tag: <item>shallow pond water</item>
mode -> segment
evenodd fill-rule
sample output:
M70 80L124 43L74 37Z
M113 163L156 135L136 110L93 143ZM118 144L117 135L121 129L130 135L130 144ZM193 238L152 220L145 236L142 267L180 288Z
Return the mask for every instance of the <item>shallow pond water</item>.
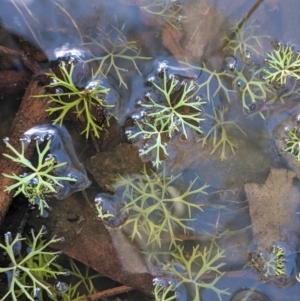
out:
M294 162L300 147L289 153L283 149L289 146L289 131L297 130L299 123L297 104L299 93L300 63L298 33L299 5L297 1L244 1L210 0L168 1L164 0L77 1L0 0L0 57L1 73L11 69L32 76L23 56L38 63L40 69L33 77L50 86L52 104L58 105L57 96L64 97L68 94L67 86L60 85L54 74L63 74L61 67L66 67L66 74L74 66L73 79L76 93L83 91L88 95L98 89L111 89L105 96L104 110L94 102L90 124L96 131L89 130L86 126L88 118L71 113L63 122L72 137L77 155L87 171L92 184L84 193L93 208L93 212L80 191L68 201L49 200L52 210L44 221L36 210L29 221L30 225L46 224L51 234L60 234L67 238L60 246L66 254L79 260L105 275L149 294L152 274L163 285L185 282L177 300L230 300L236 292L246 288L257 290L273 300L296 300L299 284L297 280L299 239L297 210L299 206L298 190L299 164ZM1 114L1 136L9 136L13 117L21 100L17 96L7 105L9 94L0 91L3 98ZM274 77L275 68L270 65L276 54L291 56L290 63L298 63ZM105 212L114 215L103 219L104 223L96 219L94 201L97 194L97 202ZM141 274L149 275L147 284L138 283L133 276ZM111 255L102 266L98 259L102 251ZM113 270L110 262L116 256L120 271ZM51 74L52 80L42 78L44 72ZM59 118L59 113L53 109L52 119ZM281 170L277 175L272 178L274 170ZM184 94L187 100L180 105ZM101 90L95 97L102 97Z

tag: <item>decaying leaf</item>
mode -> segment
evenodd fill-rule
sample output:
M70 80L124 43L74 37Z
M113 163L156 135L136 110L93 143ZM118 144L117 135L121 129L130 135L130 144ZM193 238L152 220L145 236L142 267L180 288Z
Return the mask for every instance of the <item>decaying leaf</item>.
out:
M162 41L164 46L169 49L172 54L180 61L185 60L191 62L198 62L207 52L217 48L216 41L220 42L221 38L224 34L224 26L220 26L225 22L225 16L222 15L217 8L203 0L199 0L197 1L186 1L183 7L183 14L185 18L182 24L183 30L177 30L167 25L164 28L162 34Z
M262 251L266 251L273 245L281 241L290 244L296 232L299 232L300 228L300 223L295 213L297 205L299 204L300 198L299 192L297 187L293 185L293 180L297 175L292 171L284 169L277 169L271 168L271 169L265 184L261 185L253 183L249 183L245 184L245 189L249 204L249 209L253 227L253 233L258 249Z
M220 42L221 38L224 34L224 25L222 25L225 21L225 16L220 13L212 4L205 0L197 1L196 2L190 1L187 3L185 9L187 17L187 21L184 25L184 29L186 33L183 44L185 49L189 50L192 54L195 59L200 59L205 53L210 48L214 47L215 49L219 47L216 44L217 41Z

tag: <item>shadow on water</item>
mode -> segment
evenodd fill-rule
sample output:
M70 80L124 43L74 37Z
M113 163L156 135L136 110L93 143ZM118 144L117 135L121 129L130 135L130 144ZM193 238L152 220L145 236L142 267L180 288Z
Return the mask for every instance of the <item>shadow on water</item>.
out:
M204 300L242 301L242 293L234 294L246 288L265 294L272 300L296 300L298 285L299 220L296 212L299 206L299 184L295 179L300 176L299 162L295 162L299 149L299 117L298 108L300 68L299 43L299 2L294 0L229 1L207 0L167 1L163 0L73 1L0 0L0 53L1 137L7 137L13 127L13 119L29 82L38 80L40 86L47 86L52 108L68 97L72 101L80 94L81 100L98 90L90 108L91 118L80 115L81 105L75 106L61 120L71 134L77 155L87 171L92 184L83 194L78 192L65 201L50 200L52 209L47 220L32 214L28 223L37 228L44 223L50 233L64 236L66 240L55 247L113 280L151 295L153 276L158 284L155 288L177 292L177 300ZM62 66L66 66L65 75L74 67L70 85L63 86L58 82L63 73ZM273 75L280 64L271 66L273 55L285 62L284 71L278 75ZM293 133L298 147L288 152ZM106 87L109 91L102 103L97 102ZM59 111L50 109L52 119L59 118ZM96 219L94 199L97 194L96 203L100 220ZM29 129L18 129L20 136ZM66 263L67 268L72 269L72 264ZM96 291L87 291L88 296Z

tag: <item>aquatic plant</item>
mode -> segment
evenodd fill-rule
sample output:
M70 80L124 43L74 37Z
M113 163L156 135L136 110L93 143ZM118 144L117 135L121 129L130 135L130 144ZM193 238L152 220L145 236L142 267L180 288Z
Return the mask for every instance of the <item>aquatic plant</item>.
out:
M286 147L284 150L285 151L295 155L297 161L299 162L300 160L300 137L299 128L295 128L291 130L288 130L288 135Z
M175 76L171 76L171 81L168 80L166 70L163 74L163 78L162 87L161 87L153 81L153 85L157 91L161 94L162 99L154 100L150 93L149 100L150 103L142 103L141 106L145 108L147 116L154 119L158 122L158 126L163 129L167 128L169 138L175 132L183 131L182 132L187 139L188 138L186 128L187 127L194 129L196 132L201 133L200 124L204 119L201 118L202 106L206 102L203 102L201 97L197 95L199 88L194 81L186 81L180 82Z
M300 93L300 88L295 81L292 86L288 87L287 86L283 86L279 89L274 89L270 91L272 93L268 93L268 95L267 104L271 104L280 102L282 103L286 103L286 101L291 100L297 99L299 97Z
M118 65L117 61L118 59L122 60L122 66L125 61L131 62L138 73L141 74L136 62L138 60L148 60L152 57L147 57L141 56L141 49L136 48L137 41L127 41L126 37L124 36L123 32L125 25L120 29L113 27L113 32L105 33L101 32L101 33L97 39L90 37L86 37L84 39L92 42L86 42L82 45L89 46L93 46L93 52L91 54L92 58L83 61L86 63L96 62L98 66L96 70L93 70L94 77L101 75L106 76L113 71L115 72L119 81L119 86L123 86L127 89L127 85L123 78L122 73L128 71L128 70ZM94 49L98 52L104 54L100 55L101 54L93 55Z
M118 227L124 224L126 220L128 215L127 216L127 212L123 211L125 204L122 199L121 200L118 196L107 193L99 193L95 196L94 200L94 204L98 213L98 218L101 219L104 224L107 228L111 228Z
M95 287L95 283L100 280L98 279L103 277L102 275L94 271L90 268L84 264L84 269L80 264L75 262L72 258L69 258L69 264L70 266L69 273L71 277L65 292L59 295L50 296L51 300L60 301L79 301L83 299L87 296L98 292Z
M38 204L41 216L44 216L44 209L49 207L46 199L57 192L63 186L62 181L72 182L76 181L74 178L55 175L56 170L67 164L66 162L61 163L57 163L54 156L49 156L48 153L50 149L51 139L48 140L43 150L40 149L38 140L36 140L35 145L38 157L36 166L25 157L25 147L23 139L21 142L21 150L19 153L8 141L8 139L4 139L5 145L15 156L4 154L3 155L12 161L23 166L27 169L26 173L20 175L3 173L3 176L14 180L15 183L6 187L5 191L9 192L16 189L14 196L16 196L21 193L25 196L32 205Z
M160 123L157 119L152 120L145 115L141 121L135 120L135 124L138 130L134 131L127 130L126 132L128 139L134 142L138 140L139 146L139 153L142 158L149 156L150 159L152 154L154 158L152 161L154 167L158 167L161 163L164 158L168 157L169 153L168 154L166 142L170 139L167 136L168 129L166 128L164 129L160 127Z
M207 144L209 137L213 136L212 140L213 148L210 154L212 154L221 146L221 151L220 158L222 161L226 159L226 146L229 147L233 155L236 153L234 149L238 147L228 138L226 127L231 126L237 128L241 133L246 134L238 125L236 121L230 120L225 120L224 117L226 110L213 107L213 115L205 114L205 116L213 120L213 125L206 134L200 141L202 141L202 148Z
M270 37L266 35L257 35L256 32L259 27L258 25L254 25L254 22L240 26L241 22L232 27L229 35L226 34L223 39L226 43L224 49L235 56L240 53L241 58L245 61L247 53L248 51L252 54L260 55L260 51L262 51L262 47L261 40L265 39Z
M175 300L177 299L175 294L173 285L169 283L166 288L164 285L163 285L158 281L154 284L154 288L153 292L155 299L155 301L170 301Z
M212 70L208 68L206 63L202 62L202 66L195 66L184 62L180 62L184 65L193 70L196 70L200 72L200 78L201 82L198 86L199 91L204 92L205 98L209 101L215 97L219 93L224 95L228 103L231 103L230 96L230 92L233 92L233 90L227 87L228 83L231 85L233 77L233 74L223 71Z
M259 273L260 271L264 279L269 279L270 277L281 278L286 276L285 267L285 259L286 255L284 249L280 246L272 246L268 252L263 252L253 251L252 254L252 263L254 267L258 267Z
M199 194L206 194L205 190L208 186L206 184L200 187L196 184L198 179L197 177L192 181L186 189L181 189L175 184L180 175L174 176L170 176L160 175L152 171L148 173L144 167L142 174L137 174L130 176L119 176L114 183L115 194L125 201L126 204L124 210L128 212L128 218L125 224L130 230L130 237L133 241L137 237L141 239L147 238L147 246L154 243L161 247L162 236L165 235L170 241L170 247L177 244L180 239L175 235L179 231L186 233L194 229L184 223L192 220L192 210L197 210L202 211L202 205L194 201ZM194 195L195 199L192 199Z
M53 291L51 291L48 284L46 284L45 279L51 278L55 278L59 275L66 275L66 271L63 271L61 267L53 262L59 256L60 251L55 252L46 250L47 247L52 244L60 241L63 239L54 237L48 241L41 240L46 228L42 227L36 235L33 229L31 232L32 240L27 251L27 255L23 257L20 252L22 247L22 242L26 239L17 234L14 240L10 232L5 234L5 240L4 245L0 243L0 247L9 259L10 263L7 267L0 267L0 273L6 273L8 281L8 291L0 301L10 298L14 301L19 300L19 297L24 294L29 300L34 301L38 300L42 291L45 291L49 296L53 295Z
M267 97L268 93L271 93L272 87L266 81L262 79L261 73L261 69L254 66L250 68L243 67L242 71L235 71L235 77L233 81L233 85L236 91L238 92L241 99L244 111L249 112L249 107L250 105L259 101L265 101Z
M97 211L97 217L101 219L101 220L108 219L114 217L114 215L108 212L103 212L103 206L101 204L97 203L95 203L96 213Z
M192 301L201 301L200 293L202 289L211 289L217 294L220 301L222 301L221 294L229 295L228 289L217 289L216 284L225 273L220 271L220 268L226 264L219 261L225 257L225 251L219 249L216 244L212 241L209 247L205 247L203 250L199 250L199 245L193 247L192 253L189 255L183 246L178 246L176 250L171 252L172 262L165 265L164 270L168 271L175 277L179 279L179 285L184 284L193 290L194 295ZM206 273L215 273L216 277L210 281L204 279ZM183 268L178 268L179 266Z
M285 85L288 78L300 79L300 52L295 53L293 49L290 45L283 45L279 43L276 48L267 54L266 63L267 67L264 69L265 79L270 82L277 82L281 85Z
M50 97L49 104L55 105L50 107L46 110L50 115L54 114L58 114L58 117L53 120L53 124L57 123L62 124L66 115L70 112L74 112L80 120L84 123L85 127L81 134L85 134L87 140L91 132L99 139L99 131L103 130L102 124L100 125L97 119L97 109L102 111L105 109L114 107L115 106L106 104L104 98L110 89L102 87L100 80L92 80L85 89L81 90L77 87L73 81L73 74L75 67L74 62L71 62L67 69L66 63L63 60L59 65L61 75L62 79L54 73L45 73L50 77L51 81L50 84L45 86L45 88L53 88L58 93L35 96L38 97ZM106 116L106 122L109 126L109 116Z
M76 279L75 284L72 284L72 289L71 289L74 293L79 291L79 288L84 288L85 294L89 295L97 292L96 288L95 287L95 282L97 282L100 278L104 278L103 277L99 272L94 271L89 267L85 265L84 269L80 268L72 258L69 258L70 266L70 275L74 278Z
M167 77L167 71L163 70L161 85L152 82L154 89L155 97L149 93L147 101L141 103L141 107L144 111L142 118L134 120L137 128L135 131L127 132L129 140L146 140L147 146L140 153L141 157L147 155L154 151L154 155L153 166L158 167L161 163L163 155L169 156L165 142L172 138L175 132L181 132L187 140L188 138L187 127L201 134L200 123L205 119L201 118L202 112L202 106L204 103L198 93L199 90L197 84L193 81L185 81L180 82L176 76L171 76L170 81Z
M160 276L154 278L153 280L155 301L159 301L178 300L176 301L185 300L190 300L190 296L187 288L184 284L180 283L179 283L178 279L174 277L171 273L167 272L165 272L161 270L160 272Z
M179 28L180 24L184 18L184 17L180 15L181 9L182 11L182 6L178 1L162 0L156 0L152 1L146 1L146 5L143 6L143 3L140 7L141 10L146 13L157 17L161 18L171 26L177 29Z
M266 267L265 275L271 275L280 276L285 275L285 270L284 266L285 262L285 253L283 248L274 246L275 247L272 247L270 258L269 257L267 261L265 257Z

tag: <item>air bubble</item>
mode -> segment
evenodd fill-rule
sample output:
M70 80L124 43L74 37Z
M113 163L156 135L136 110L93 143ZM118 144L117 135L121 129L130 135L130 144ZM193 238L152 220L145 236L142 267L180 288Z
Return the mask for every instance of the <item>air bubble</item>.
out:
M169 279L168 283L172 288L173 291L175 288L178 284L178 283L173 277Z
M251 103L253 104L249 105L249 107L248 107L250 111L255 111L256 108L256 104L255 103Z
M63 89L59 87L55 89L55 93L58 94L62 94L63 93Z
M5 275L6 273L8 287L10 287L12 282L13 275L12 271L5 271Z
M67 290L68 289L68 285L64 282L58 281L55 285L56 289L62 293L65 293Z
M143 102L141 99L137 99L135 102L135 108L137 108L137 109L141 107Z
M60 242L65 242L65 237L61 236L63 237L60 237L60 240L59 238Z
M30 144L31 140L30 136L26 135L22 135L24 136L19 139L19 140L24 142L25 147L29 146L27 145Z
M189 294L187 289L186 286L181 284L179 286L178 280L176 279L172 276L168 274L166 274L159 277L154 278L153 281L153 286L158 285L166 290L168 287L169 286L170 286L176 297L176 300L179 301L183 301L190 300Z
M139 155L140 156L144 155L144 154L146 150L146 148L144 147L140 147L138 151Z
M20 178L24 178L30 175L29 173L24 173L19 175Z
M52 292L50 292L49 297L54 298L56 297L56 293Z
M237 92L238 91L240 90L242 86L242 82L241 81L237 81L238 82L235 82L234 88Z
M90 81L85 88L85 90L91 90L93 91L97 88L99 88L101 82L98 80L93 80L95 81Z
M47 218L48 218L49 214L49 212L44 209L38 216L38 217Z
M148 87L152 87L153 85L154 80L155 82L155 77L151 77L147 79L149 80L146 81L146 86Z
M56 158L53 154L49 153L45 158L45 162L49 161L53 159L54 159L54 162L58 162L56 160Z
M253 54L249 51L245 51L243 55L243 60L245 64L251 64L253 59Z
M157 283L159 286L166 287L167 285L167 280L163 278L156 277L152 280L154 287Z
M45 225L42 225L41 228L41 233L42 237L43 235L47 235L48 233L48 231Z
M181 22L183 20L183 16L182 15L178 15L177 20L179 22Z
M47 136L42 134L40 135L38 134L33 137L33 138L36 142L37 140L39 145L40 144L44 142L46 137Z
M163 61L158 64L158 70L157 68L158 73L165 72L168 67L168 61L166 60Z
M105 212L113 215L113 217L108 219L103 219L103 223L107 226L112 227L117 227L123 224L126 220L128 216L126 212L125 213L123 209L125 205L121 199L120 199L116 196L111 195L107 193L100 193L95 197L94 201L97 205L102 207L103 212Z
M70 271L68 270L64 270L63 272L63 276L70 276Z
M5 239L9 245L12 241L14 239L12 237L12 233L11 232L7 232L4 234L5 238Z
M267 79L266 72L265 74L266 70L264 70L260 73L260 77L262 81L266 81Z
M39 183L38 179L35 177L31 179L30 178L30 182L29 180L26 184L27 185L34 188L35 186L36 188Z
M203 101L203 96L201 95L197 95L195 99L198 103L199 102Z
M180 118L176 117L175 119L174 117L174 123L177 125L181 125L182 124L182 120Z
M288 138L284 138L286 139L283 139L283 144L286 145L287 145L290 140Z
M35 288L33 295L34 300L39 300L40 298L41 292L40 288Z
M151 97L151 94L148 92L144 94L144 98L146 101L150 101Z
M149 134L145 133L141 135L141 139L145 141L149 139ZM146 148L146 145L145 146Z
M75 181L70 181L70 185L74 184L78 182L78 179L76 177L78 176L76 174L70 173L69 172L68 177L70 178Z
M223 64L224 70L228 72L232 72L236 69L237 65L237 59L233 56L229 56L225 57Z
M125 134L130 140L131 138L130 137L135 133L132 128L127 128L129 129L125 129Z
M290 131L290 128L287 126L284 127L284 131L287 135Z
M4 143L10 142L8 141L10 140L9 137L4 137L6 138L3 138Z
M13 246L13 253L15 256L19 254L21 252L22 248L22 240L21 242L20 240L16 242ZM17 234L18 239L21 239L21 235L22 234L18 233Z
M45 139L48 141L53 139L53 135L49 133L45 135Z
M145 111L143 110L141 111L137 111L132 113L130 117L135 121L141 121L145 114Z
M181 84L180 81L178 77L174 74L170 74L169 76L169 80L173 80L173 82L176 86L179 82L182 86L182 82Z

